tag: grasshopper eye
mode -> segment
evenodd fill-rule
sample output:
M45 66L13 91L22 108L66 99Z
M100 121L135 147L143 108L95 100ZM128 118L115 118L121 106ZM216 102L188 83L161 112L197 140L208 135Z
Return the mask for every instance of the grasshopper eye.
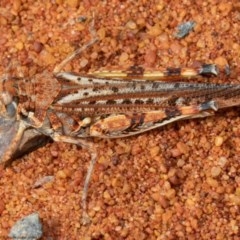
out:
M8 116L12 118L16 115L17 106L15 102L14 101L12 102L6 106L6 111Z
M11 119L9 118L14 118L14 117L16 114L17 105L14 101L6 105L1 101L0 102L0 117L2 118Z

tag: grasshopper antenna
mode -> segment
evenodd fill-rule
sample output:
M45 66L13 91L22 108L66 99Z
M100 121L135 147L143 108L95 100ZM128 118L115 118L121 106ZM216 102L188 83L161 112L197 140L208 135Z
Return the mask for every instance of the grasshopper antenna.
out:
M59 72L60 73L63 68L72 60L83 52L97 42L98 40L97 34L95 28L95 17L93 13L93 18L90 25L89 30L89 31L91 35L91 39L88 43L77 49L72 53L68 55L65 59L54 68L53 73L56 77L57 76Z

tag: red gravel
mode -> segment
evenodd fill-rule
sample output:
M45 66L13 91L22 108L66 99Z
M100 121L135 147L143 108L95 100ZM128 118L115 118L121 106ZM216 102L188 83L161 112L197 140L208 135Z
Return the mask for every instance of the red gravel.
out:
M38 210L43 223L44 233L43 239L198 239L240 239L240 159L240 121L238 109L230 109L211 118L181 122L144 134L126 139L108 140L94 140L98 146L98 161L91 181L88 198L89 213L93 222L87 226L82 226L80 220L82 212L80 204L84 178L89 162L89 153L75 146L61 143L52 143L16 161L7 169L0 168L0 237L6 238L12 225L20 218ZM203 81L239 83L240 49L239 39L240 25L240 4L236 1L178 1L126 1L66 0L46 1L18 0L12 1L0 0L0 44L1 74L7 74L6 69L10 62L14 64L14 75L32 76L47 69L51 72L55 65L76 47L85 44L90 38L88 27L94 12L95 16L95 27L101 40L81 56L66 67L67 71L83 72L104 68L109 69L114 66L124 69L131 65L138 64L148 67L191 66L200 62L218 64L223 70L227 63L232 71L229 78L222 76L215 79L203 79ZM187 21L195 21L196 25L186 38L180 40L173 37L178 25ZM46 176L54 176L53 181L42 182L37 188L33 186ZM87 17L86 22L79 22L81 16Z

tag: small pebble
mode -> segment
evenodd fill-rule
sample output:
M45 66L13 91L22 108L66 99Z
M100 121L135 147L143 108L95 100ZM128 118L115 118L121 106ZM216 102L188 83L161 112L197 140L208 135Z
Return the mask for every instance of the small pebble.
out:
M13 2L13 6L12 7L15 13L19 13L19 12L21 8L21 0L14 0Z
M111 195L110 194L106 189L103 193L104 200L105 199L111 199Z
M36 40L33 44L33 48L36 53L40 53L41 52L43 48L43 44L41 42L37 41Z
M156 9L159 11L162 11L166 5L166 4L161 1L162 2L160 2L156 5Z
M240 197L240 187L237 187L235 191L235 195L239 197Z
M122 191L123 193L127 193L131 192L131 185L129 183L125 182L123 186Z
M145 60L145 62L147 66L151 66L154 65L155 61L156 63L157 51L155 50L148 49L150 50L147 50L144 58Z
M177 162L177 166L179 167L183 167L185 165L185 161L183 159L179 159Z
M83 58L80 62L80 67L82 68L86 67L89 61L87 59Z
M175 42L171 44L170 47L170 48L173 53L178 55L179 54L180 54L182 47L178 42Z
M226 164L227 162L227 158L223 156L221 157L220 157L218 161L218 165L223 168Z
M24 46L23 42L20 41L15 44L16 49L21 50L25 47Z
M126 23L126 27L132 30L135 30L137 28L137 24L133 21L131 20Z
M223 143L223 137L221 136L216 136L215 141L215 146L220 147Z
M167 190L165 194L165 195L169 200L173 199L176 195L176 190L172 188L168 190Z
M196 44L197 48L198 48L202 49L206 47L206 44L205 39L199 39Z
M129 56L126 52L123 52L120 56L119 58L120 64L126 62L128 60Z
M178 148L175 148L171 149L171 152L172 156L176 158L177 157L181 156L182 154L179 150Z
M159 146L155 146L150 149L150 154L152 158L153 158L158 155L160 151L160 147Z
M221 169L218 165L217 167L212 167L211 169L211 173L212 177L216 177L220 175L221 171Z
M45 50L44 50L40 52L39 56L41 61L46 65L53 65L55 62L55 58L49 51Z
M228 62L226 58L222 56L218 56L220 57L215 58L214 63L220 67L224 67L228 66Z
M162 30L159 24L155 24L154 26L150 28L148 34L153 37L159 36L162 32Z
M160 195L159 198L159 202L162 208L164 208L164 209L168 207L170 202L169 201L165 196Z
M214 188L219 186L218 181L210 177L209 176L206 180L206 181L211 187L215 187Z
M104 28L100 28L97 32L99 39L102 40L106 37L106 29Z
M177 145L177 149L183 154L188 154L189 150L189 148L186 144L182 142L178 142Z
M42 230L42 225L39 218L39 214L38 213L34 213L24 217L17 221L11 229L9 235L9 237L13 238L14 240L18 240L22 239L27 240L35 240L40 239L43 233Z
M0 16L0 25L2 26L7 25L8 22L7 19L2 16Z
M184 23L183 23L178 26L177 28L177 32L175 33L175 37L179 39L186 37L189 33L191 30L192 32L192 30L196 24L194 21L189 21Z
M63 170L59 170L56 175L57 178L63 179L67 178L67 175L65 171Z

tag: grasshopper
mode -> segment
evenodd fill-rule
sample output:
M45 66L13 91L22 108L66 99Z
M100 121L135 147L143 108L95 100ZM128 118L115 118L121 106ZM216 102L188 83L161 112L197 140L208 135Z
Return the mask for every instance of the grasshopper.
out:
M87 198L88 186L97 156L96 146L91 141L90 137L107 138L118 138L131 136L154 129L179 120L210 116L220 109L240 105L240 85L234 84L219 84L178 82L177 79L194 78L209 75L218 75L217 65L206 64L196 68L168 68L162 71L146 71L141 67L134 66L125 71L100 71L87 74L79 74L61 71L65 65L82 52L94 44L99 39L95 37L88 43L71 54L57 66L52 73L37 74L31 79L23 77L4 77L0 83L0 164L7 164L22 143L26 131L33 129L39 133L50 137L55 141L59 141L76 144L87 149L91 155L91 162L85 180L82 197L83 217L83 223L90 222L87 213Z

